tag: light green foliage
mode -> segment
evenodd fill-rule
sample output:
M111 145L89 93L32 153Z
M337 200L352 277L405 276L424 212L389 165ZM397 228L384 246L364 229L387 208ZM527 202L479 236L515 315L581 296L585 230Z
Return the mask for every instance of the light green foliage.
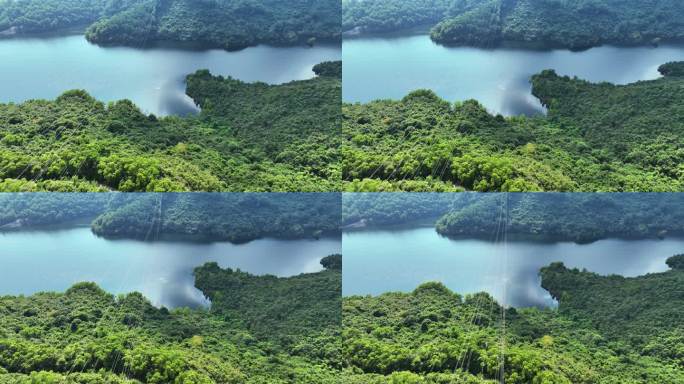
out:
M154 307L141 295L136 293L114 297L90 282L78 284L63 293L41 293L27 297L3 296L0 302L0 382L16 384L53 383L108 384L161 383L186 384L337 383L339 375L339 345L330 341L339 339L341 273L332 270L280 279L271 276L257 277L241 272L221 271L213 264L196 269L198 287L217 300L210 310L181 308L173 311ZM229 302L221 302L220 295L228 295L251 303L250 310L228 312ZM277 317L271 304L278 302L281 308L296 308L287 313L288 317ZM226 277L230 279L230 287L205 286Z
M643 384L661 382L684 383L684 367L681 354L684 343L680 318L683 314L680 290L684 273L676 271L627 279L617 276L601 277L591 273L565 269L562 265L555 264L542 270L542 282L560 302L560 309L506 309L506 336L502 328L503 310L489 295L481 293L464 297L453 293L439 283L426 283L410 293L388 293L375 297L354 296L343 299L343 316L344 358L348 365L344 371L343 383L500 383L502 364L506 382L519 384L624 383Z
M232 79L212 76L205 70L188 76L188 94L204 109L199 116L158 118L153 115L145 115L130 101L124 100L104 105L83 91L68 91L54 101L35 100L19 104L0 104L0 189L7 191L59 190L64 191L95 191L106 189L125 191L327 191L339 189L339 150L341 79L332 75L278 85L251 84ZM317 67L320 72L340 64L327 62Z
M490 114L478 102L471 100L451 104L427 90L414 91L400 101L381 100L363 104L343 104L343 123L342 172L345 191L438 191L464 189L478 191L684 191L684 126L678 117L684 115L684 79L675 75L679 63L669 63L662 71L674 75L626 85L598 84L556 75L553 71L545 71L532 77L533 92L549 110L546 117L505 117Z

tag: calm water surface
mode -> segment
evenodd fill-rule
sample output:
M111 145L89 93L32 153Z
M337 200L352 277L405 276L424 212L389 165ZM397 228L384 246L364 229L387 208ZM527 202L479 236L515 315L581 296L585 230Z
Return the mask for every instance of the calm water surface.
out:
M343 295L379 294L390 291L410 292L423 282L440 281L454 291L462 294L487 291L500 301L516 307L529 306L555 306L554 301L540 285L539 269L559 260L569 267L582 268L601 274L619 274L625 276L634 276L667 270L666 258L684 252L684 239L646 240L632 241L609 239L581 245L569 242L510 242L506 245L478 240L450 240L437 234L434 228L419 228L406 230L345 232L343 236Z
M185 76L199 69L209 69L213 74L228 75L248 82L261 81L274 84L314 77L312 67L321 61L341 59L340 46L322 45L313 48L303 47L281 47L258 46L235 52L220 50L189 50L169 48L158 48L144 49L112 47L105 48L90 44L80 35L33 38L0 39L0 102L19 102L30 99L53 99L69 89L84 89L99 100L112 101L126 98L132 100L145 112L160 115L192 113L198 111L192 100L185 95Z
M146 242L131 240L108 240L95 236L87 226L61 230L0 233L0 295L30 294L41 291L63 291L75 283L85 281L93 281L110 293L141 292L155 304L169 307L206 305L201 291L194 288L193 269L207 262L216 262L223 267L237 268L255 274L271 274L279 276L289 276L321 270L320 259L334 253L341 253L340 239L325 238L320 240L288 240L262 239L239 245L224 242L210 243L168 242Z
M544 113L539 101L531 95L530 76L545 69L554 69L561 75L577 76L594 82L605 81L622 84L659 77L658 66L668 61L684 60L684 46L673 46L625 48L605 46L578 52L563 50L544 51L517 49L448 48L433 43L426 34L401 37L385 37L345 39L343 43L343 99L348 102L366 102L378 99L400 99L413 90L424 88L431 89L449 101L477 99L491 111L506 115L533 114Z

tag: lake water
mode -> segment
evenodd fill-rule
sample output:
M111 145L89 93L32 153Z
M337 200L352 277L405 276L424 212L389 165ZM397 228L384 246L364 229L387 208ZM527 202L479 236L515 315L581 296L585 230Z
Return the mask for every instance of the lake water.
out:
M445 47L433 43L426 34L401 37L377 37L345 39L343 43L343 99L348 102L366 102L378 99L400 99L413 90L424 88L431 89L450 102L468 99L477 99L491 111L506 115L533 114L543 113L543 108L536 98L531 95L530 76L545 69L554 69L561 75L577 76L594 82L605 81L622 84L659 77L658 66L668 61L684 60L684 46L638 47L625 48L606 46L594 48L580 52L564 50L487 49L460 47Z
M192 113L198 111L192 100L185 95L185 76L199 69L208 69L214 74L234 77L248 82L261 81L274 84L314 77L312 67L321 61L341 59L340 45L320 45L312 48L304 47L280 47L258 46L235 52L220 50L193 50L170 48L158 48L142 49L119 47L101 47L88 43L82 35L53 37L0 39L0 102L20 102L29 99L53 99L69 89L84 89L99 100L106 101L129 99L135 102L145 112L160 115Z
M29 231L0 233L0 295L32 294L41 291L63 291L78 282L93 281L110 293L142 292L153 304L170 307L207 305L202 293L194 287L193 269L207 262L216 262L223 267L237 268L255 274L271 274L283 277L321 270L320 259L330 254L341 253L340 239L326 238L318 240L289 240L263 239L237 245L225 242L207 243L177 242L146 242L131 240L108 240L95 236L88 227L76 227L61 230L43 231Z
M646 240L628 240L608 239L588 244L578 244L570 242L508 242L506 246L500 243L477 240L451 240L441 236L432 227L390 231L367 231L345 232L343 236L343 295L376 295L390 291L410 292L422 283L429 281L440 281L454 291L461 294L487 291L501 302L514 307L543 306L552 306L556 303L540 285L539 269L559 260L569 267L589 270L603 275L612 274L635 276L667 270L666 258L684 252L684 239Z

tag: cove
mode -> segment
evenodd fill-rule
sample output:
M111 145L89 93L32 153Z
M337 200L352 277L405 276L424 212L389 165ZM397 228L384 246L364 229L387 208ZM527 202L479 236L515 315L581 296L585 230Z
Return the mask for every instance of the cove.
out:
M197 108L192 100L185 95L185 76L199 69L208 69L215 75L229 76L248 82L260 81L273 84L306 79L313 77L312 67L319 62L340 59L341 53L339 45L319 45L315 47L272 47L263 45L233 52L222 50L194 50L171 46L163 46L146 49L118 47L102 47L88 43L82 35L0 39L0 103L19 102L31 99L53 99L69 89L84 89L97 99L106 102L129 98L145 112L160 115L183 115L197 112Z
M478 100L491 112L507 115L531 115L543 113L544 109L539 102L531 93L530 76L545 69L554 69L560 75L574 76L594 82L604 81L622 84L659 77L658 66L670 61L684 60L684 46L664 45L657 48L647 47L624 47L602 46L579 52L564 50L537 50L506 48L490 49L462 47L446 47L433 43L427 34L414 36L352 38L343 40L343 101L348 102L366 102L379 99L401 99L413 90L425 88L433 90L441 97L451 102L473 99Z
M330 254L341 253L340 238L323 238L319 240L281 240L266 238L243 244L233 244L225 242L205 243L173 241L157 242L147 242L131 240L109 240L95 236L87 226L50 230L37 230L0 233L0 295L28 295L42 291L57 291L62 292L77 282L90 281L95 282L106 291L115 294L140 291L155 305L173 308L181 306L197 307L207 305L201 292L194 287L193 269L207 262L216 262L223 268L239 269L256 275L269 274L283 277L322 270L320 259Z
M493 295L499 302L516 307L544 307L557 305L548 293L540 286L539 269L557 261L563 262L567 267L584 269L604 275L615 274L626 276L635 276L668 270L665 259L684 251L684 239L678 238L659 240L629 240L607 239L587 244L560 242L509 241L506 245L482 240L453 240L440 236L433 227L395 230L373 230L343 232L343 295L378 295L385 292L396 291L410 292L425 281L440 281L456 293L463 294L485 291ZM506 282L506 293L504 297L504 282Z

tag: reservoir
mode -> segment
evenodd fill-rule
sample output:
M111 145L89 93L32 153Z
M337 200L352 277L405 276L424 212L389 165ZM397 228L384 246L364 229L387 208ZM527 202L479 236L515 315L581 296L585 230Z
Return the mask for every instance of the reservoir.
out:
M195 50L166 47L143 49L120 47L101 47L88 43L82 35L0 39L0 103L20 102L30 99L53 99L69 89L83 89L99 100L105 102L127 99L133 100L145 113L161 115L196 113L197 109L193 101L185 95L185 76L201 69L208 69L215 75L229 76L248 82L260 81L272 84L276 84L313 77L312 67L319 62L340 59L341 53L339 45L320 45L313 47L282 47L258 46L234 52L222 50Z
M400 99L415 89L430 89L449 102L477 99L491 112L507 115L532 115L544 112L542 106L531 93L530 76L545 69L554 69L560 75L574 76L594 82L604 81L621 84L660 77L657 67L669 61L684 60L684 46L665 45L658 47L622 47L602 46L579 52L564 50L536 50L507 48L489 49L462 47L446 47L433 43L427 34L396 37L369 37L345 39L343 43L343 98L345 102L366 102L379 99Z
M684 250L684 239L678 238L659 240L634 240L606 239L587 244L578 244L571 242L510 241L504 244L480 240L453 240L439 235L434 228L422 227L397 230L369 230L345 232L343 236L343 295L376 295L390 291L410 292L423 282L440 281L456 293L463 294L485 291L491 294L501 303L516 307L535 307L555 306L555 302L540 285L539 270L553 262L563 262L567 267L583 269L603 275L616 274L627 276L634 276L669 270L664 260Z
M58 230L6 232L0 234L0 295L28 295L42 291L63 291L78 282L90 281L95 282L108 292L116 294L137 291L143 293L154 305L172 307L206 305L202 293L194 287L193 269L207 262L217 262L223 269L228 267L259 275L268 274L284 277L323 270L319 260L331 254L341 252L340 238L323 238L319 240L282 240L266 238L243 244L234 244L226 242L203 243L191 242L146 242L134 240L109 240L95 236L87 226L77 226Z

